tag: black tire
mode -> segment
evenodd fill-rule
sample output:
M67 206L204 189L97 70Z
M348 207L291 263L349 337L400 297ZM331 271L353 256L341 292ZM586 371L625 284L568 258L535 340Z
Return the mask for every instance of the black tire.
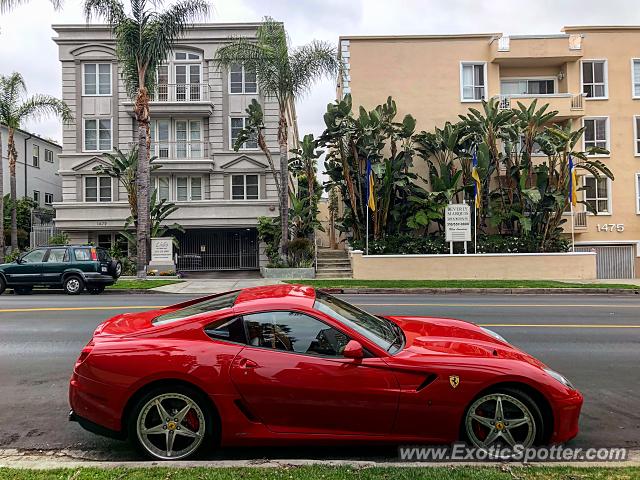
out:
M6 288L6 284L3 278L3 277L0 276L0 295L4 292Z
M63 288L66 293L70 295L76 295L81 293L84 289L84 281L80 276L76 275L70 275L64 278L63 284Z
M199 456L208 449L211 449L217 436L218 426L213 414L210 404L200 391L182 384L174 387L160 387L152 389L137 399L129 414L127 421L127 430L129 439L138 451L145 456L154 460L169 460L193 458ZM194 450L185 455L166 457L155 454L147 447L142 439L138 429L138 422L143 413L143 409L147 411L147 416L152 415L155 408L158 413L156 406L149 407L148 404L161 395L179 395L188 398L198 406L204 418L204 431L201 441ZM176 425L188 427L181 422ZM175 412L167 412L173 416ZM160 442L165 441L160 438Z
M87 291L91 294L96 295L103 293L105 289L105 286L100 285L100 286L87 287Z
M114 273L114 277L115 279L119 278L122 274L122 263L119 261L117 261L115 265Z
M14 293L18 295L29 295L32 293L33 287L31 286L21 286L17 287L14 287Z
M509 387L497 387L497 388L486 391L476 396L466 409L462 421L460 435L463 440L468 444L472 446L477 446L468 436L466 428L466 421L470 409L476 401L485 396L493 394L502 394L510 396L523 403L530 412L535 428L535 436L533 441L533 445L538 445L543 444L546 437L546 432L548 428L553 428L553 425L545 425L543 416L540 408L536 402L530 395L520 389Z

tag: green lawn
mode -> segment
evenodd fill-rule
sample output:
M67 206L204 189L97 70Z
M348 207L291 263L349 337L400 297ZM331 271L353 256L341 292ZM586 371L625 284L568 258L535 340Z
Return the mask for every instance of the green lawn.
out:
M329 288L367 287L374 288L603 288L640 289L640 287L634 285L594 283L585 284L579 283L568 283L556 281L522 280L365 280L345 279L309 280L303 279L301 280L287 280L286 283L302 284L316 287Z
M50 470L0 469L0 479L24 480L59 480L63 479L84 480L144 480L153 479L188 480L193 479L208 480L374 480L515 480L627 480L640 478L640 467L600 468L546 467L542 466L526 467L473 467L469 466L445 467L368 467L364 468L348 467L310 466L301 467L291 466L282 468L258 468L254 467L238 468L189 468L99 469L91 468Z
M116 289L145 290L166 285L168 285L181 282L178 280L155 279L141 280L126 280L120 279L113 285L106 288L111 290Z

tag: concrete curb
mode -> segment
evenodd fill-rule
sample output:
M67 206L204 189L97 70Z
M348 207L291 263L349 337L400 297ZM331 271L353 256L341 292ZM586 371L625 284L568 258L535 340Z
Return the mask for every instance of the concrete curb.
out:
M337 287L333 288L329 287L318 287L319 290L329 293L335 293L352 295L357 294L392 294L396 295L409 294L460 294L464 293L475 294L534 294L538 295L545 294L555 294L566 295L570 294L609 295L640 295L640 289L600 288L592 288L587 287L583 288L384 288L362 287Z

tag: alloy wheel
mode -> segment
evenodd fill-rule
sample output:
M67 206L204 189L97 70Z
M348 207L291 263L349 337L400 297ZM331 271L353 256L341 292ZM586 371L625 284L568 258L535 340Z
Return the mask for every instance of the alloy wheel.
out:
M81 281L76 278L71 278L73 279L68 280L66 284L66 290L70 293L74 294L78 292L79 291L81 286L80 282Z
M513 448L516 444L526 447L532 446L536 437L536 424L531 411L523 402L512 396L502 393L494 393L483 396L474 402L468 410L465 421L467 437L476 447L485 448L501 445Z
M137 436L142 446L153 456L160 459L177 459L184 458L194 453L199 447L205 436L206 423L204 415L198 404L186 395L175 393L165 393L152 398L143 406L138 415L136 424Z

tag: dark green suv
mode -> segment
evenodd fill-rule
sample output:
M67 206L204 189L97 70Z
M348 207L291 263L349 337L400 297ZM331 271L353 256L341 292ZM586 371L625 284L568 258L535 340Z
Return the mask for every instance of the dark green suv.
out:
M29 294L35 286L62 287L66 293L73 295L81 293L86 288L88 292L95 294L102 293L106 286L114 284L122 272L122 267L121 263L111 258L107 250L103 248L83 245L75 246L60 246L40 247L21 255L14 263L0 264L0 295L7 288L13 289L16 294Z

